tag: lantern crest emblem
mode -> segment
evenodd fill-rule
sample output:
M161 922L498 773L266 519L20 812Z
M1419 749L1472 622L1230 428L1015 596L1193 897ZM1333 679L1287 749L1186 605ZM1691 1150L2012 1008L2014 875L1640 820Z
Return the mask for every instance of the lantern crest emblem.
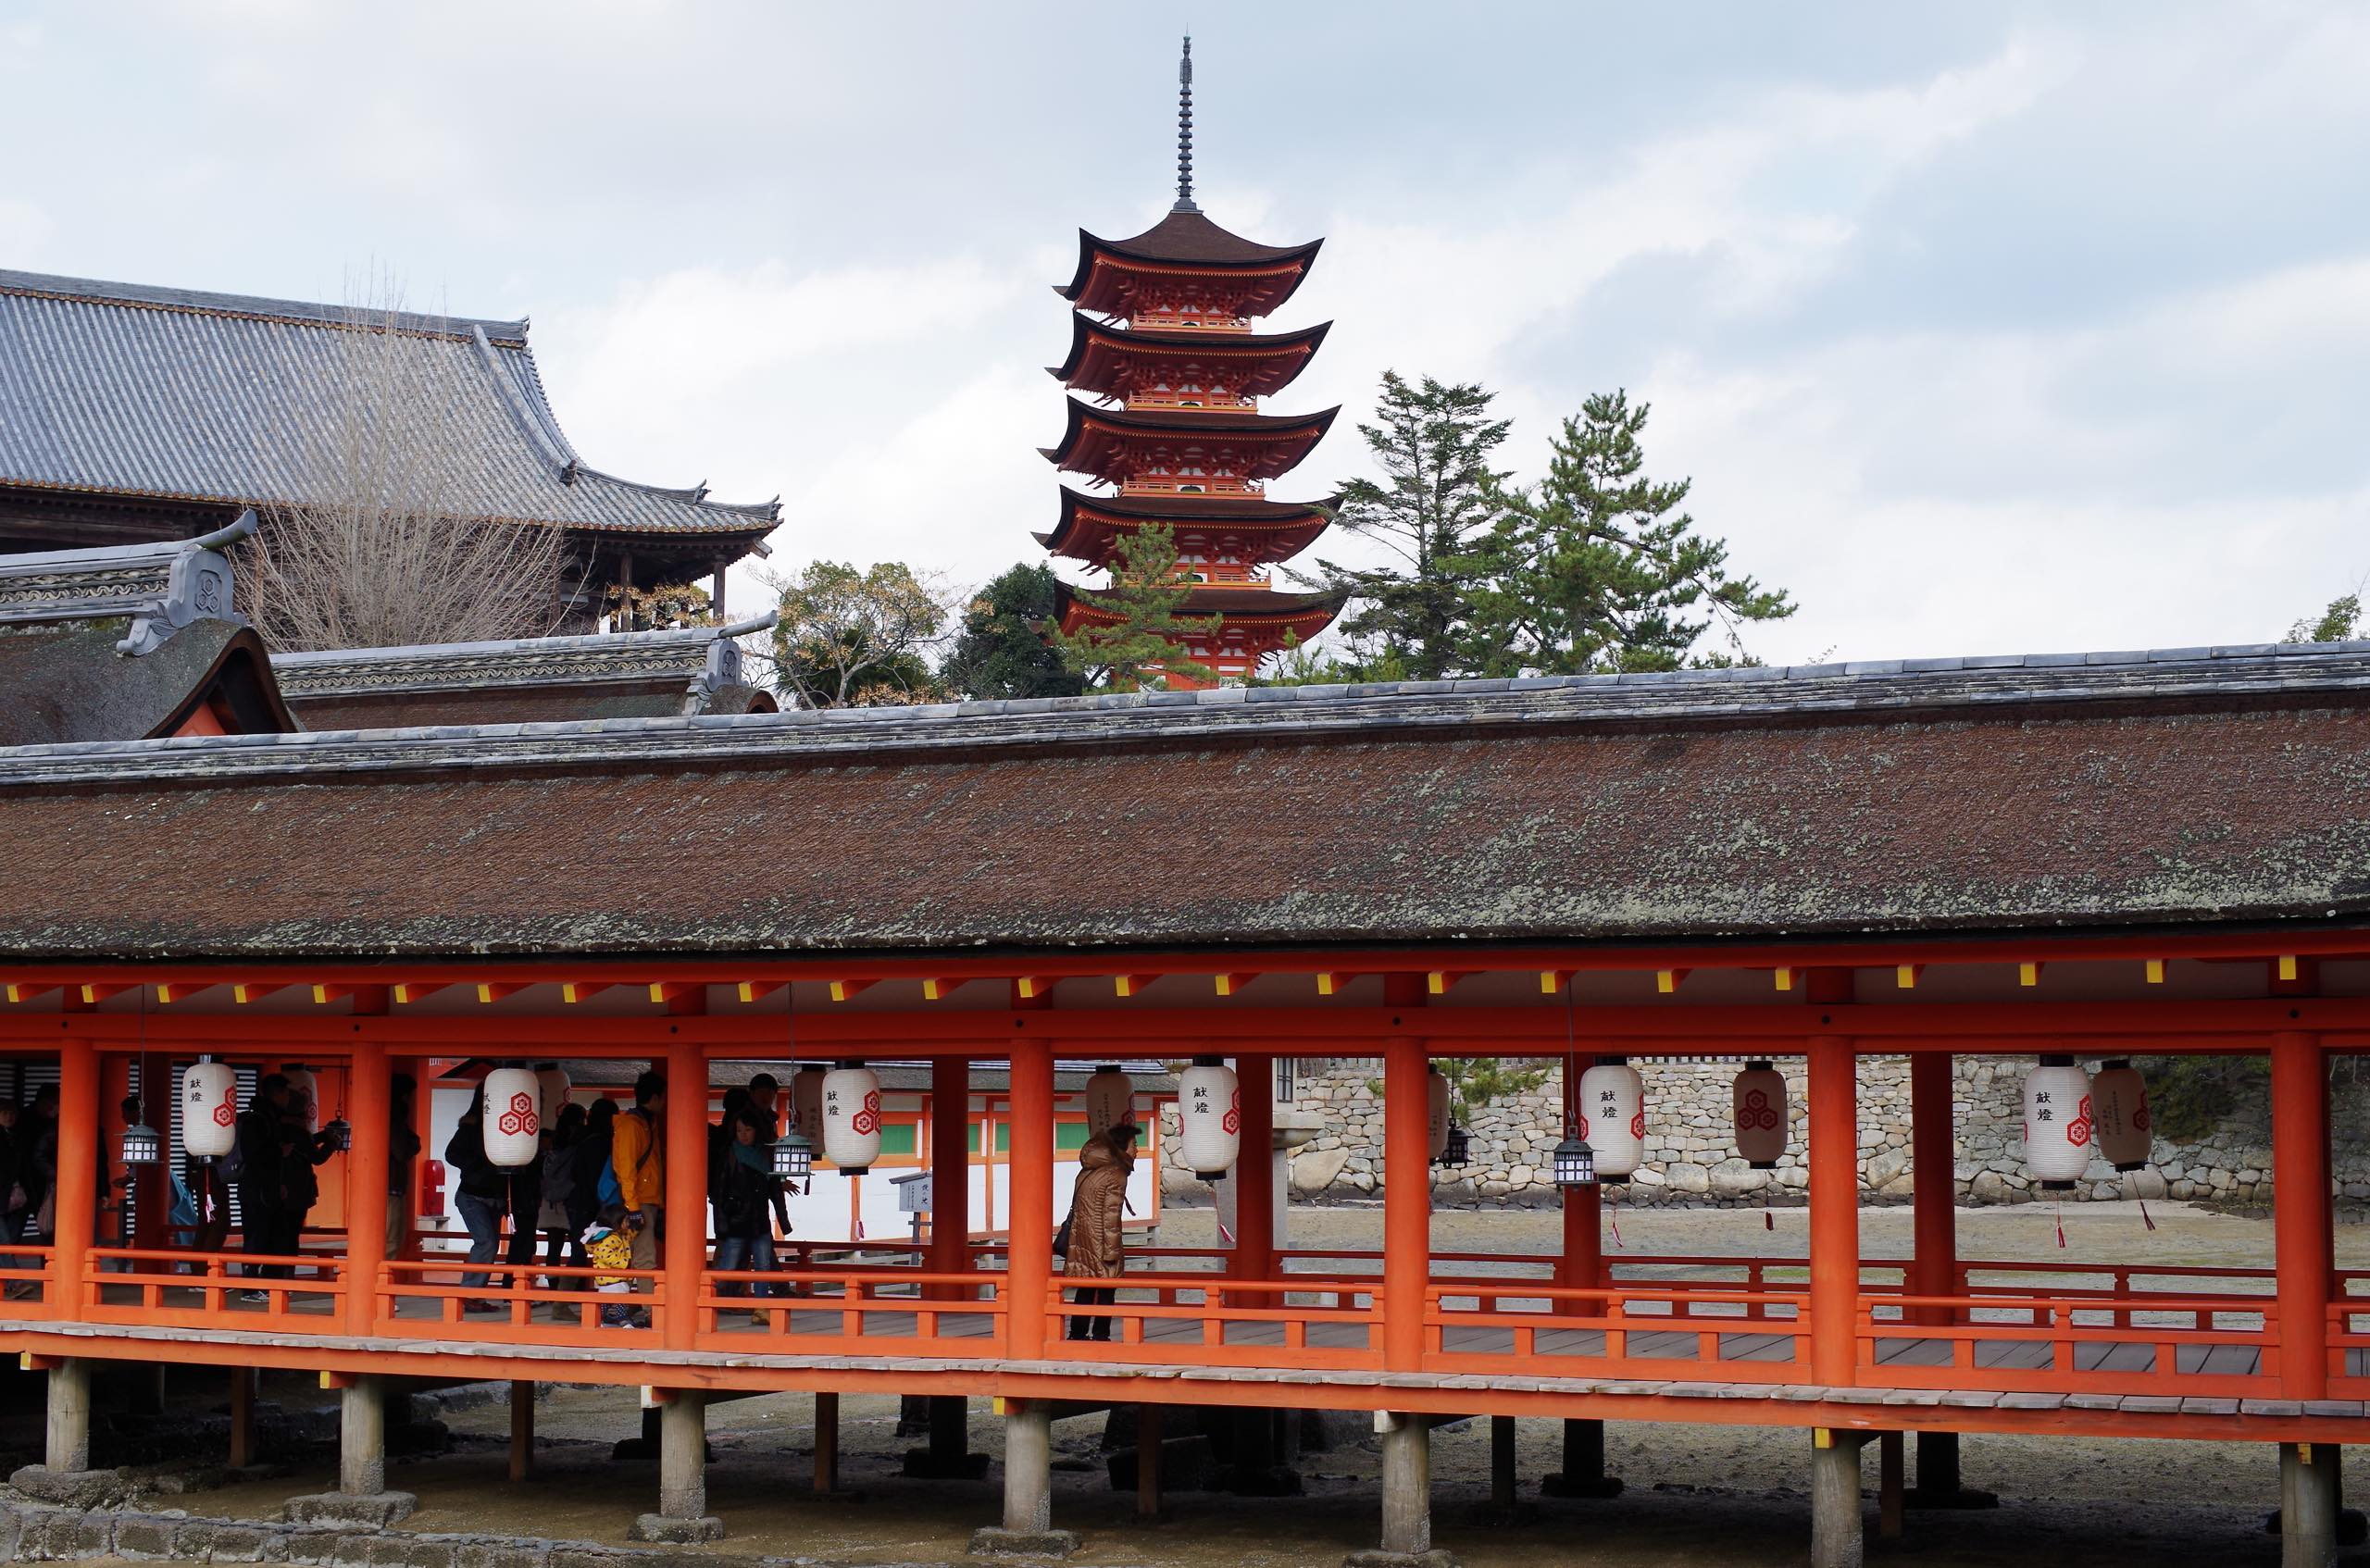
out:
M498 1118L498 1127L504 1134L518 1137L536 1137L540 1129L539 1113L535 1095L522 1091L512 1094L506 1108Z

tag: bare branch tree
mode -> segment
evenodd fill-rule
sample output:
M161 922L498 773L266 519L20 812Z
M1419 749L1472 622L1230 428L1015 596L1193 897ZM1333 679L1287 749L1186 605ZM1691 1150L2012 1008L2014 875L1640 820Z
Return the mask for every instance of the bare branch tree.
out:
M335 334L336 371L321 417L307 431L272 433L303 443L286 466L303 476L302 497L259 506L263 528L241 570L249 613L273 646L290 651L517 638L548 633L564 611L565 541L557 527L470 519L460 477L471 443L461 410L472 396L473 362L418 319L402 315L390 292L387 305L351 308L349 328Z

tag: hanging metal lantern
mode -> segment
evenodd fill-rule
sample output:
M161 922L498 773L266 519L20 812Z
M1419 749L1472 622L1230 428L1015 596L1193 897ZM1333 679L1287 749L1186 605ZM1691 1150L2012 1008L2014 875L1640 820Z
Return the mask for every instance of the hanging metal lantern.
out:
M1441 1163L1447 1149L1452 1127L1451 1110L1452 1099L1451 1087L1445 1075L1435 1065L1428 1064L1427 1073L1428 1156L1434 1164Z
M543 1126L547 1128L556 1126L563 1109L568 1102L573 1088L570 1075L556 1062L538 1064L534 1071L538 1085L539 1111Z
M238 1112L236 1074L230 1066L204 1058L182 1073L180 1100L181 1144L188 1155L208 1162L228 1155L235 1145Z
M118 1158L126 1166L140 1167L152 1166L161 1163L163 1139L156 1129L143 1123L134 1123L127 1127L122 1135Z
M1594 1153L1590 1144L1578 1135L1576 1128L1567 1126L1565 1137L1553 1151L1553 1173L1555 1185L1561 1188L1593 1188L1598 1180Z
M2027 1166L2044 1190L2071 1190L2088 1166L2094 1151L2095 1127L2089 1078L2069 1055L2045 1055L2026 1078L2024 1103L2024 1131Z
M770 1168L772 1176L791 1181L804 1181L811 1176L813 1150L812 1142L793 1127L770 1147Z
M1240 1089L1237 1074L1216 1056L1199 1057L1179 1077L1180 1145L1185 1164L1203 1180L1221 1180L1241 1155Z
M1098 1066L1087 1082L1084 1092L1087 1127L1090 1136L1101 1133L1120 1123L1133 1121L1133 1085L1128 1075L1113 1063Z
M2096 1139L2100 1151L2118 1172L2127 1173L2147 1168L2152 1154L2152 1126L2143 1077L2127 1058L2106 1061L2089 1083Z
M1642 1162L1645 1122L1640 1075L1621 1057L1612 1057L1600 1062L1581 1075L1578 1102L1585 1134L1593 1150L1596 1175L1600 1182L1625 1182Z
M322 1134L329 1141L331 1149L338 1152L346 1152L352 1150L352 1126L341 1115L332 1120L322 1128Z
M802 1068L793 1076L791 1087L791 1126L815 1147L823 1142L822 1088L826 1074L825 1068L811 1064Z
M878 1074L859 1062L851 1061L823 1076L821 1089L825 1155L846 1176L866 1175L881 1150L880 1082Z
M313 1070L300 1063L282 1064L280 1072L289 1082L292 1105L301 1105L307 1133L319 1131L319 1098L318 1078Z
M489 1073L483 1084L483 1148L491 1164L515 1170L534 1163L540 1156L541 1116L539 1086L533 1073L520 1066L505 1066Z
M1468 1163L1469 1155L1469 1135L1463 1126L1452 1122L1449 1126L1437 1164L1445 1166L1462 1166Z
M1783 1077L1768 1061L1752 1061L1735 1077L1732 1095L1736 1142L1739 1151L1753 1169L1773 1169L1786 1150L1788 1130L1787 1089Z

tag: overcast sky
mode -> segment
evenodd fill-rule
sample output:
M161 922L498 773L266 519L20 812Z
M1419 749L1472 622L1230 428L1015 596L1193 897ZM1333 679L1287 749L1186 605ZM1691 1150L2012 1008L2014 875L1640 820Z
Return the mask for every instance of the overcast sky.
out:
M968 583L1030 554L1054 513L1055 477L1035 450L1059 434L1064 304L1079 225L1116 238L1149 226L1171 200L1176 34L1194 31L1201 205L1219 223L1263 243L1328 242L1281 326L1336 320L1320 358L1276 407L1347 406L1333 436L1274 493L1317 496L1366 464L1355 429L1382 369L1486 382L1516 421L1508 463L1535 474L1555 422L1595 389L1651 400L1650 469L1695 479L1692 511L1745 570L1794 591L1802 613L1752 643L1772 662L2261 641L2358 582L2370 555L2370 6L1570 5L615 5L17 4L0 0L0 266L283 297L349 299L374 267L399 274L413 306L534 320L533 341L561 420L590 462L630 478L786 503L775 560L902 558Z

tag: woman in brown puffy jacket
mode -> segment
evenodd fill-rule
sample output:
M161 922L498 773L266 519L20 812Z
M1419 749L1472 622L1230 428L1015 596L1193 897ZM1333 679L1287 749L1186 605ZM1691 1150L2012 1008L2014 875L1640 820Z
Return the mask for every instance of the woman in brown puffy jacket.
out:
M1128 1182L1134 1164L1137 1127L1124 1121L1089 1139L1081 1149L1067 1230L1065 1275L1073 1279L1116 1280L1124 1269L1124 1217ZM1112 1336L1112 1317L1104 1313L1071 1316L1067 1325L1066 1338L1109 1340ZM1109 1306L1116 1300L1116 1286L1080 1286L1074 1300L1080 1306Z

